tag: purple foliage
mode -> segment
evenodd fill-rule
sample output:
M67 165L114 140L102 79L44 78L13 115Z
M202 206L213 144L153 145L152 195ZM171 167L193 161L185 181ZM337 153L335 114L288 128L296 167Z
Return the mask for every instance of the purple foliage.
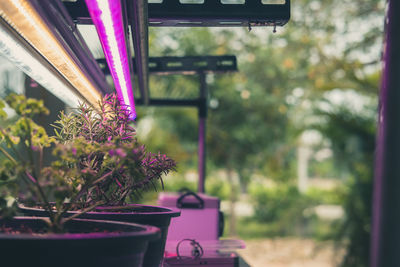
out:
M71 178L75 181L79 180L78 187L86 190L80 194L80 201L90 205L103 200L107 205L124 204L130 198L140 196L140 192L151 186L156 189L155 182L159 179L163 187L162 177L175 169L176 165L175 161L160 153L155 154L147 151L145 146L139 143L135 136L135 130L131 123L128 110L126 106L121 105L115 94L104 96L96 109L85 104L81 104L76 114L67 115L61 114L60 120L56 122L58 130L57 135L61 143L71 145L66 164L70 167L76 168L78 177Z

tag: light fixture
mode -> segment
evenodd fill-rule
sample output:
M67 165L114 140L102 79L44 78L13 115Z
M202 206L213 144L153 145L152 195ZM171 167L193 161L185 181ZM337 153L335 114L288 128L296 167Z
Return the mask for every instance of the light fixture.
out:
M4 20L0 18L0 53L24 72L69 106L73 107L77 106L80 100L82 103L83 98L75 90L62 76L58 74L50 64L39 54L23 39L12 29L7 24Z
M129 61L125 36L121 2L121 0L85 0L91 17L97 31L112 76L117 94L121 102L129 107L129 110L131 114L131 119L135 119L136 115L133 92Z
M56 36L53 30L45 20L38 12L31 1L27 0L9 0L7 1L0 1L0 16L34 48L78 91L91 105L96 105L101 96L100 92L86 76L79 66L73 59L64 46Z

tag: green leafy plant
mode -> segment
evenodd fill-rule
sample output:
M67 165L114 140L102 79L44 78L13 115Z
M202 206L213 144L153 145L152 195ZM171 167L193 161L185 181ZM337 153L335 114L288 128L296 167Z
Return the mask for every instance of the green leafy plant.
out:
M50 232L62 232L64 223L101 205L121 205L126 203L128 199L133 199L140 196L140 192L151 186L155 186L155 181L162 180L161 176L175 169L176 164L173 160L162 154L154 154L146 151L145 146L139 143L135 137L135 130L130 124L128 111L119 101L115 95L107 95L99 103L98 107L94 108L82 103L75 112L67 115L61 112L58 120L55 124L57 136L49 137L44 129L36 124L32 118L36 115L49 113L41 101L27 99L23 96L12 94L6 98L7 104L16 111L20 118L16 123L4 129L0 127L0 151L7 159L0 163L0 217L12 216L16 206L16 200L23 203L41 203L42 207L48 211ZM43 148L50 148L56 159L48 166L43 166ZM64 217L69 210L80 211L71 217ZM6 113L0 113L4 117Z
M15 123L5 128L0 127L0 151L6 159L1 161L0 166L0 174L1 178L0 189L0 217L12 217L15 213L17 207L16 201L30 202L35 201L44 203L44 207L48 210L52 210L49 200L49 196L54 193L55 194L67 185L62 179L54 179L49 176L48 169L43 166L43 152L45 148L49 148L55 141L54 137L49 137L43 127L36 124L33 120L33 116L50 113L44 106L43 101L39 101L32 99L27 99L22 95L11 94L5 98L7 104L15 111L19 118ZM55 212L51 212L49 218L49 224L51 231L62 231L61 215L67 210L58 208ZM5 119L7 116L3 109L5 106L4 101L0 103L1 109L0 115Z

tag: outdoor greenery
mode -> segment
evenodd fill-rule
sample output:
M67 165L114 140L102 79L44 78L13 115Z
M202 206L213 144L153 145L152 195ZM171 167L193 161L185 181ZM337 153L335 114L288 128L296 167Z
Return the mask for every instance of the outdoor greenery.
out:
M338 247L347 249L341 266L350 267L368 267L373 168L378 93L381 67L380 58L382 52L385 0L294 0L292 4L291 21L274 34L270 28L239 29L235 28L150 28L150 56L237 55L239 72L207 74L208 95L207 142L207 169L206 192L219 197L230 205L227 217L228 234L249 238L293 235L336 240ZM87 156L78 159L72 147L63 154L60 150L58 155L95 173L98 180L110 170L93 168L95 161L103 165L103 155L109 153L112 168L117 168L121 161L120 155L127 155L126 149L140 149L136 142L128 143L123 140L133 135L151 151L163 151L179 162L176 173L171 174L164 190L177 191L182 188L197 189L197 110L193 108L137 107L136 134L128 127L119 132L120 123L110 128L89 127L96 132L81 131L81 125L94 110L82 105L79 110L79 116L61 116L58 124L61 128L57 140L68 147L71 137L81 148L79 152ZM198 97L199 81L197 75L176 75L160 76L150 75L150 97L190 99ZM307 145L312 152L309 161L309 176L328 182L334 182L335 186L327 188L311 187L302 192L297 186L298 148L303 145L302 135L310 131L315 133ZM81 196L83 200L93 199L110 200L115 203L125 199L124 186L115 181L103 185L113 190L97 194L97 190L88 190ZM344 217L334 220L323 220L316 215L315 208L320 205L334 205L343 207ZM250 217L233 213L236 202L246 199L255 211ZM154 201L156 193L144 194L144 201ZM15 203L6 198L0 202L3 207ZM87 120L89 125L102 123L102 119ZM73 123L73 132L66 132L69 123ZM107 144L105 136L112 136L111 145ZM85 145L94 138L97 144ZM122 144L122 153L116 146ZM110 121L100 113L100 118ZM155 187L161 189L161 185L156 183ZM88 178L80 173L83 180Z
M336 239L339 248L347 248L347 254L342 262L343 266L368 266L374 142L378 92L381 68L380 57L383 45L384 0L328 1L301 0L292 2L292 15L289 23L275 34L269 29L262 28L244 29L231 29L183 28L175 29L155 28L150 30L150 56L214 55L234 54L238 57L239 73L207 74L209 111L207 123L207 179L218 181L210 184L207 190L234 204L245 195L255 209L254 216L237 218L238 214L229 214L229 220L236 220L236 229L229 233L246 237L288 235L312 236L319 239ZM167 189L176 190L180 187L189 187L196 190L196 183L184 175L197 169L197 115L195 109L139 107L138 126L138 138L151 144L156 149L160 147L173 150L180 158L179 173L171 178ZM337 186L329 189L309 188L305 193L297 190L297 151L302 133L316 130L320 137L312 139L309 176L336 181ZM150 80L151 95L155 97L193 98L198 96L198 76L152 76ZM317 205L342 205L345 214L344 218L333 221L323 221L312 212ZM321 149L330 151L328 158L320 159L316 156Z
M337 233L337 237L341 238L346 237L352 241L347 244L347 254L344 259L343 266L368 266L369 246L364 244L369 244L370 240L372 203L372 186L374 159L376 122L375 116L366 115L376 113L376 106L366 105L361 111L350 111L348 106L343 106L336 110L326 111L316 111L326 118L328 123L315 125L331 142L337 164L342 170L346 172L349 178L345 182L349 189L344 195L343 206L348 216Z

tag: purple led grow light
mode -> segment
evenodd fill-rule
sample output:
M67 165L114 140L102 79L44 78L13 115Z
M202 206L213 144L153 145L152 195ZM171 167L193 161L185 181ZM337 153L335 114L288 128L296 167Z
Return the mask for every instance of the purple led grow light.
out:
M120 0L85 0L91 17L97 31L114 82L118 97L122 104L124 104L128 106L131 113L131 119L136 119L136 114L129 65L127 51L127 45L125 39L121 2Z

